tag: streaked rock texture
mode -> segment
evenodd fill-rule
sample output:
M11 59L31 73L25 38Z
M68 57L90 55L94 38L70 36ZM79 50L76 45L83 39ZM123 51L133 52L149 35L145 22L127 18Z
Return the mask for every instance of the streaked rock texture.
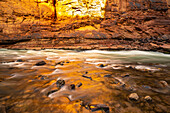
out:
M74 10L69 10L79 15L80 16L73 15L72 18L64 16L59 15L62 10L56 10L58 11L58 16L57 20L53 20L54 14L54 10L51 0L46 1L42 0L42 3L33 0L13 0L9 1L5 0L1 0L0 3L0 47L3 48L35 49L50 48L77 49L96 49L119 50L128 49L148 50L166 52L170 53L170 28L169 5L169 1L163 0L113 0L101 1L106 4L103 6L97 1L95 5L93 0L89 1L72 1L78 5L72 5L66 1L59 1L62 3L66 3L64 7L68 6ZM89 13L90 16L82 16L77 13L82 10L87 13L93 9L96 11L94 14ZM88 11L83 9L83 7L87 9L87 7L80 3L85 3L89 4ZM94 15L98 12L105 11L103 18L102 13L101 13L97 16ZM100 4L100 10L95 10Z

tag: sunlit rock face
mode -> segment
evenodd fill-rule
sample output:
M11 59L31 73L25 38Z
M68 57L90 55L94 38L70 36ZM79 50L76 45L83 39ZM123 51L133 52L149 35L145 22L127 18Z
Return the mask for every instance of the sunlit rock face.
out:
M99 17L104 18L104 15L105 11L104 11L106 0L59 0L57 1L56 2L56 10L57 16L58 18L73 17L77 17L75 16L82 17ZM54 9L53 4L53 0L47 0L49 1L41 0L41 2L47 2L45 3L39 3L41 4L45 4L52 8L53 11Z
M150 9L158 11L167 10L169 5L168 0L56 0L55 8L56 8L56 14L58 19L60 18L64 19L66 17L77 17L75 16L82 17L99 17L104 18L104 17L109 14L106 12L124 12L132 10L145 10ZM50 12L55 12L54 7L54 2L55 0L38 0L39 2L40 10L42 7L42 5L46 5L53 11L45 11L49 13ZM48 9L47 7L46 9Z

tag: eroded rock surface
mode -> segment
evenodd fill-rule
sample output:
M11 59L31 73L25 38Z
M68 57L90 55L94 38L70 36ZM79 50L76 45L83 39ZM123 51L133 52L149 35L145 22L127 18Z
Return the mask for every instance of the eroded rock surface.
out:
M170 51L170 27L169 6L169 2L164 0L136 0L136 2L129 0L107 0L105 8L105 17L95 17L95 18L87 16L82 18L78 17L68 18L58 18L58 20L53 20L53 12L45 3L41 3L37 4L35 1L31 0L30 1L24 0L21 1L17 0L13 0L11 1L0 1L1 5L0 18L0 48L21 49L41 49L46 48L69 49L86 50L90 49L111 50L147 50L164 52L169 53Z

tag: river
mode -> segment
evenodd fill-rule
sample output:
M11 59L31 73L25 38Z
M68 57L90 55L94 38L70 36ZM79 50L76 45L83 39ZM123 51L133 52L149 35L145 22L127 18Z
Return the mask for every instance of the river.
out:
M92 50L84 51L62 50L53 49L37 50L16 50L0 49L0 112L13 113L79 113L86 113L91 112L100 113L104 112L117 113L117 112L124 113L126 112L131 113L154 112L167 112L170 107L170 86L167 84L170 84L170 54L166 54L157 52L143 51L139 51L135 50L131 51L110 51ZM129 94L137 94L138 98L136 99L132 99ZM59 87L57 84L59 80L64 81L63 85ZM40 65L36 63L41 62ZM149 99L146 99L148 95Z

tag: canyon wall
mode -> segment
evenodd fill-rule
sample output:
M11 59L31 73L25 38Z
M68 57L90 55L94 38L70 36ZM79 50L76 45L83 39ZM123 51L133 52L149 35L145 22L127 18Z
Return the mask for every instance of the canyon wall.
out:
M46 18L50 18L54 10L52 8L52 0L48 0L48 3L46 2L47 0L38 0L39 3L37 3L37 0L9 0L11 1L4 0L0 0L0 15L4 17L9 16L14 16L14 18L17 14L26 15L32 15L37 17L40 16ZM166 12L170 13L170 9L169 11L167 11L170 5L170 0L108 0L105 2L105 0L103 0L102 4L103 3L106 3L105 5L105 9L104 9L106 12L105 16L110 15L110 13L119 12L124 12L132 10L134 11L137 10L145 10L150 9L158 11ZM83 9L86 9L83 7L90 8L91 8L90 12L85 12L89 14L93 11L94 12L100 13L94 10L98 10L102 5L101 3L100 5L100 0L98 1L90 0L68 0L70 1L64 0L60 0L59 3L66 3L62 6L64 10L69 7L70 9L67 11L64 12L69 12L71 8L73 10L73 13L80 14L78 13L84 14L81 12L84 12ZM40 3L40 1L44 2L42 3ZM59 11L61 12L61 7Z
M37 49L48 48L75 49L84 49L82 50L91 49L118 50L148 50L155 51L166 52L170 53L170 18L168 17L170 2L169 0L107 0L104 9L103 6L100 10L105 10L104 17L96 18L91 18L87 17L83 18L70 18L66 19L62 18L53 19L54 15L54 9L52 5L52 0L48 0L48 2L44 0L25 0L0 0L0 48L7 48L32 49L39 48ZM85 3L90 4L90 7L81 5L85 8L85 7L92 8L89 11L95 10L95 7L99 6L99 3L92 3L96 0L70 0L75 2L71 4L69 0L61 0L64 1L66 6L70 6L73 11L81 12L82 8L78 5L72 5L78 3ZM38 3L41 1L44 3Z
M106 11L113 11L111 12L121 11L123 12L131 10L143 10L152 9L158 11L164 11L168 10L168 5L166 4L170 4L170 1L168 0L107 0L106 9Z

